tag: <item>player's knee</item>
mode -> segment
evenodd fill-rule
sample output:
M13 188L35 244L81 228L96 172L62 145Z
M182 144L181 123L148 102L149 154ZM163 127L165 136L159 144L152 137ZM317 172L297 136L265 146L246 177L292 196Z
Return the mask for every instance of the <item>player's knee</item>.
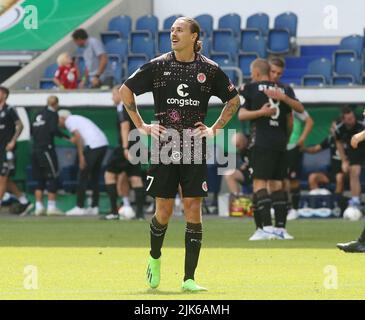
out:
M116 178L114 173L107 171L106 171L104 175L104 179L106 184L111 184L116 183Z
M138 188L143 187L143 183L141 177L137 176L134 176L130 177L130 183L133 189L134 188Z

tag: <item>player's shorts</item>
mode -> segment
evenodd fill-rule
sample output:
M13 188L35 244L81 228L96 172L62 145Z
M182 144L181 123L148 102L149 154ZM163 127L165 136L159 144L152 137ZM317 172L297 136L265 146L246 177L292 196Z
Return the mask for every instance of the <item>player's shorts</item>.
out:
M58 162L57 155L54 149L34 149L32 155L32 173L33 179L38 180L46 180L53 179L57 178L59 173L58 170Z
M0 153L0 176L4 176L9 177L13 176L15 173L15 166L16 168L15 157L14 159L10 165L8 161L7 160L6 155L6 151L5 150L1 150ZM14 151L14 156L15 156L15 152Z
M288 167L287 172L287 178L291 180L297 180L300 178L302 167L302 162L303 154L300 150L298 145L294 148L289 150L287 150L287 163Z
M166 198L175 198L178 191L178 186L181 185L183 197L206 197L208 192L207 179L207 164L152 164L147 173L147 187L146 189L147 193L153 197Z
M125 158L123 148L120 146L113 150L113 152L107 163L106 170L106 171L111 172L115 174L119 174L123 172L127 172L126 173L129 177L136 176L142 176L142 173L141 168L139 164L132 164Z
M364 147L360 147L357 149L350 149L346 152L350 165L364 165L365 161L365 149Z
M279 151L262 148L263 147L254 146L251 151L250 158L250 165L252 169L252 175L253 179L268 180L283 180L287 175L287 151Z

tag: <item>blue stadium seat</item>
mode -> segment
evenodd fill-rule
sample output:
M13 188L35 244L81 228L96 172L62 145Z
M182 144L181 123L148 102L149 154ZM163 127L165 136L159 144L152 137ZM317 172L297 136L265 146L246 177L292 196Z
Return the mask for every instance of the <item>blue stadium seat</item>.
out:
M351 75L344 75L338 76L340 75L336 75L332 77L332 85L337 86L351 86L355 85L355 80L353 76Z
M43 78L40 80L39 87L41 89L48 90L57 88L56 84L54 83L52 78Z
M170 31L166 30L162 31L160 31L158 32L157 43L158 54L162 54L168 52L169 52L172 50L171 48Z
M128 77L132 74L140 67L144 64L148 62L148 60L149 60L147 56L143 54L135 54L133 55L129 55L127 58L127 75Z
M109 22L108 27L108 31L114 31L119 32L122 38L128 39L132 26L132 20L130 16L126 15L121 15L123 16L119 16L112 18Z
M221 29L228 29L232 30L233 34L235 37L239 37L240 36L241 26L241 16L235 13L230 13L232 14L227 14L219 18L218 24L218 28Z
M321 76L324 78L324 82L328 84L329 84L331 80L332 70L332 64L330 60L323 58L312 61L308 66L306 76Z
M241 31L241 35L240 39L241 47L240 47L243 51L244 45L244 44L248 43L248 44L253 42L257 36L261 36L261 31L258 29L244 29Z
M177 15L172 15L164 19L163 25L163 29L166 30L170 30L171 28L171 27L177 18L182 17L182 15L180 14L175 14Z
M46 78L53 78L57 69L58 69L58 64L56 63L49 65L45 70L43 74L43 77Z
M357 56L358 59L362 58L363 54L364 46L364 39L362 36L358 35L352 35L343 38L340 43L339 50L352 50L356 52Z
M267 36L269 31L269 16L265 13L257 13L248 17L246 23L246 28L252 29L251 28L260 30L263 36Z
M326 81L323 75L306 75L302 77L302 85L305 86L321 86L319 87L325 86L327 82Z
M132 21L131 17L126 15L122 15L124 16L119 16L112 18L109 22L108 27L108 31L104 32L101 33L101 39L104 44L105 44L113 40L120 38L128 39L130 31L131 31Z
M252 75L251 74L250 66L253 61L258 58L258 54L254 53L240 53L238 57L238 65L242 73L244 78L248 78Z
M235 59L237 55L238 51L238 41L233 35L232 31L228 29L224 29L226 30L214 30L213 33L213 46L212 51L217 52L227 52L231 54L232 59Z
M274 25L274 29L284 29L288 31L290 37L296 37L297 35L297 24L298 20L297 15L291 12L287 12L279 15L275 18Z
M230 80L235 86L238 86L242 83L239 83L239 77L237 73L241 73L241 71L235 66L222 66L222 69L227 76Z
M201 29L205 34L205 36L209 38L212 36L213 28L213 17L209 14L203 14L199 15L194 18L199 24Z
M228 53L212 53L210 58L215 62L221 67L226 66L233 66L234 64L232 60L231 55Z
M114 78L114 84L119 84L122 82L123 74L122 62L120 56L118 55L108 55L108 62Z
M315 172L327 172L328 168L330 164L330 151L329 149L325 149L315 154L303 153L302 163L301 178L301 180L307 181L309 174Z
M352 57L345 57L337 56L335 60L334 72L335 74L340 76L345 75L349 75L353 76L355 82L359 84L361 83L362 69L362 61L354 58Z
M136 27L134 28L138 31L142 31L146 30L150 31L154 39L158 31L158 19L156 16L152 15L148 14L150 15L145 15L138 18L136 22Z
M268 46L267 51L272 54L285 54L289 52L290 48L290 36L288 31L283 29L272 29L269 31L268 40Z
M111 41L106 43L105 45L105 49L107 54L115 54L120 56L122 62L125 61L126 58L128 54L129 49L128 48L128 41L125 39L115 39Z
M155 43L150 32L148 31L135 31L130 33L130 49L131 53L136 54L143 54L147 55L148 58L151 59L155 56Z
M259 57L264 58L268 57L267 56L267 52L266 41L264 37L260 36L256 36L251 40L253 41L247 41L241 44L241 49L243 53L257 53Z

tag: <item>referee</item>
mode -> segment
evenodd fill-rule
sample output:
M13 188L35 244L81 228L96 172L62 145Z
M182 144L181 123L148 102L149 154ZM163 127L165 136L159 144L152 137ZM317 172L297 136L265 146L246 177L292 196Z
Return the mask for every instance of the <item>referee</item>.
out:
M35 215L42 215L46 213L49 215L57 215L62 213L56 206L57 179L59 174L58 167L58 161L55 149L54 140L55 136L68 139L69 136L60 131L58 125L59 118L57 113L59 100L56 96L50 96L47 100L47 106L40 111L36 116L32 124L31 131L33 139L32 166L32 173L33 177L37 182L37 186L35 190L35 198L36 202L35 211ZM48 193L48 201L47 212L43 205L43 193L47 186Z
M185 238L185 273L182 285L183 291L200 291L206 289L196 284L194 276L198 262L202 238L202 221L201 210L202 198L207 196L207 168L205 158L205 139L194 139L193 143L189 145L191 152L181 153L181 144L183 133L188 131L191 135L204 136L213 136L217 134L217 130L223 128L236 112L239 106L239 96L234 86L218 65L199 53L202 44L199 40L200 30L199 24L193 19L186 17L181 17L176 20L171 28L170 36L172 51L158 57L141 67L125 82L120 91L126 109L135 125L140 131L152 136L159 144L159 162L151 165L147 177L147 193L156 198L156 210L150 225L151 248L147 271L147 280L151 288L157 288L160 282L161 249L170 218L173 212L174 203L179 184L182 190L185 217L186 221ZM139 95L149 91L153 92L155 108L155 116L160 124L146 124L139 114L133 94ZM219 118L211 128L204 125L210 96L216 96L226 103ZM170 155L173 163L164 164L162 148L169 143L175 146L174 151ZM167 142L163 136L171 134L173 129L177 131L180 139L180 145L174 140Z

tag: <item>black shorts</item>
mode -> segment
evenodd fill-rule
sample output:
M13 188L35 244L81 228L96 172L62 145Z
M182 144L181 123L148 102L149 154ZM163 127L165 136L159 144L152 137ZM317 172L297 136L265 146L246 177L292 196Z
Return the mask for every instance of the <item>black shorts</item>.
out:
M301 174L302 164L303 153L300 150L298 145L294 148L289 150L287 150L287 163L288 167L287 172L287 178L291 180L297 180L299 179Z
M1 150L0 153L0 176L4 176L9 177L13 176L15 173L15 166L16 168L15 159L12 161L12 164L7 161L6 153L8 153L4 150ZM13 152L14 156L15 158L15 154Z
M250 158L250 165L252 169L252 175L253 179L268 180L283 180L287 175L287 151L279 151L267 149L261 148L263 147L254 146L251 151Z
M350 165L363 165L365 161L365 151L364 147L360 147L357 149L351 149L347 150L346 154L348 158Z
M183 197L206 197L208 192L207 179L207 164L152 164L147 173L147 187L146 189L147 193L153 197L166 198L175 198L178 191L178 186L181 185Z
M38 149L34 149L32 155L32 173L33 179L38 180L46 180L53 179L57 178L59 173L58 170L58 161L56 153L54 149L44 150Z
M125 158L123 148L120 146L113 150L113 152L109 159L106 167L106 171L111 172L115 174L119 174L125 171L128 176L128 177L137 176L142 176L142 173L141 168L139 164L133 164L131 163Z

